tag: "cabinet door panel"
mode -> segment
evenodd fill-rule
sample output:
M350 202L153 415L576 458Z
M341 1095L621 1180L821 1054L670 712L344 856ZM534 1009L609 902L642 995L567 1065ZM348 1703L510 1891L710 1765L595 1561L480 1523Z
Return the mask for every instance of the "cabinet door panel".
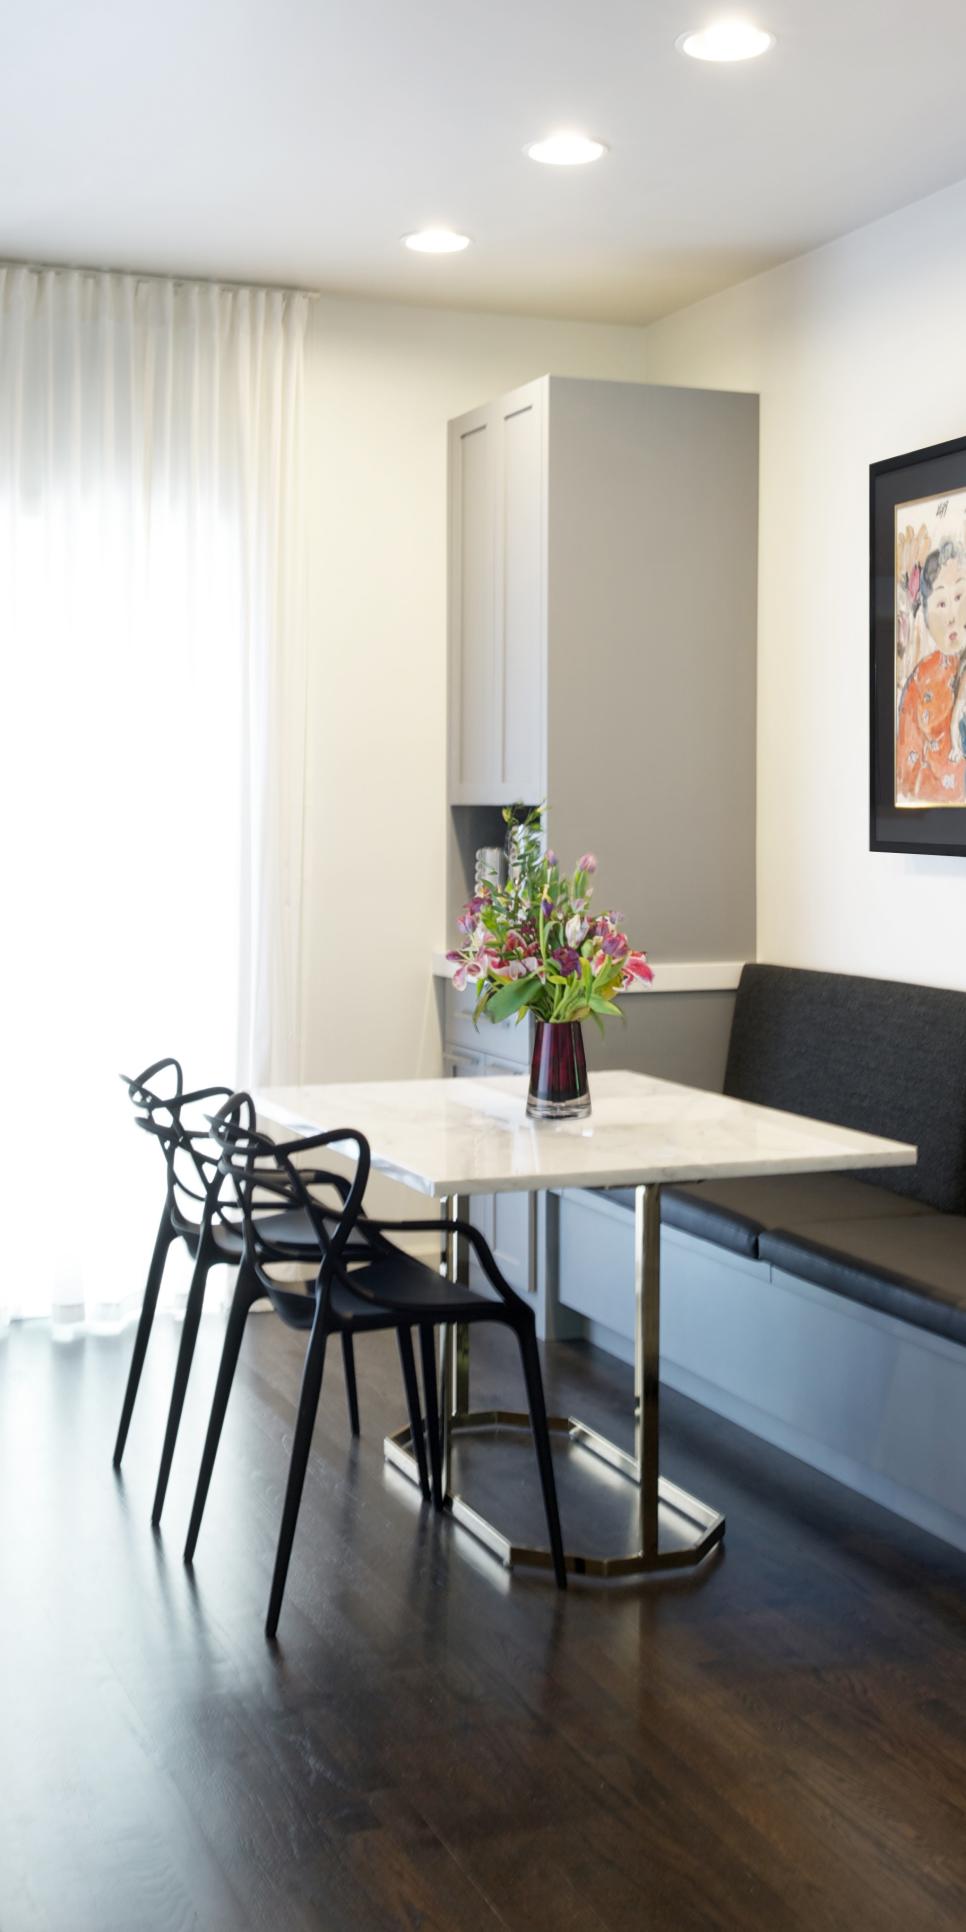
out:
M500 596L500 705L502 729L501 772L505 795L530 802L539 801L544 791L545 537L545 485L543 392L506 410L502 420L502 484L498 544Z
M492 1247L497 1263L510 1285L522 1294L530 1293L531 1283L531 1198L528 1193L512 1192L500 1192L493 1197L493 1224Z
M533 1276L533 1225L531 1195L525 1192L500 1192L492 1197L493 1208L491 1245L498 1265L512 1287L522 1294L531 1292ZM486 1071L490 1074L505 1073L520 1075L521 1067L513 1062L488 1054ZM521 1034L529 1034L529 1028L520 1027Z
M499 776L498 692L495 635L494 573L495 567L495 496L493 484L494 424L486 413L455 428L452 445L453 536L452 573L453 680L454 732L452 784L453 796L486 800Z

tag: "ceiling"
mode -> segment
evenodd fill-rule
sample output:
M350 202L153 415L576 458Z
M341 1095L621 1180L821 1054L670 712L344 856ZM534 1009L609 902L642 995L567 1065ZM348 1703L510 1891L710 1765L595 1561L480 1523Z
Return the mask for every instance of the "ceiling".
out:
M743 8L699 0L317 0L35 0L5 7L0 32L0 256L284 283L450 306L643 323L966 176L966 11L954 0L748 0ZM778 35L777 47L761 60L727 68L686 60L674 50L677 33L739 10ZM576 126L609 142L611 153L585 170L540 168L522 155L523 144L558 126ZM423 225L448 224L471 235L473 248L443 260L409 255L398 238Z

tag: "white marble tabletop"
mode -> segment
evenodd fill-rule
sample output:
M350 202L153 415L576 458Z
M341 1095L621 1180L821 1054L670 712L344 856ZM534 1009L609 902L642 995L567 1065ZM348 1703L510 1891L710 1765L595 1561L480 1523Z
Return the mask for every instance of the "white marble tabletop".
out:
M349 1127L359 1128L370 1144L373 1167L430 1197L587 1186L592 1187L914 1165L918 1153L914 1147L631 1072L611 1071L591 1075L592 1114L585 1120L536 1124L526 1118L527 1075L268 1088L254 1095L260 1119L292 1136Z

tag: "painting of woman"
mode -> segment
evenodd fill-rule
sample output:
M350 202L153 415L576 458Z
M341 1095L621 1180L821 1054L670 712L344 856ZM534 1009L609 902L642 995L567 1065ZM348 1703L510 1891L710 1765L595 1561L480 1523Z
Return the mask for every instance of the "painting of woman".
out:
M915 533L909 526L900 534L897 520L906 506L897 513L896 669L897 691L895 804L907 806L966 806L966 543L954 531L963 524L961 500L950 518L951 499L936 504ZM930 538L933 546L921 555Z

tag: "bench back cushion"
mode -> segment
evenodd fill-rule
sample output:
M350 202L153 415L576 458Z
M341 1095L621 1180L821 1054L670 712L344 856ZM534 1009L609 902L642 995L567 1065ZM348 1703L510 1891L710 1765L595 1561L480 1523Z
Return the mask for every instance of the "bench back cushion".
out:
M745 965L738 988L725 1079L725 1092L741 1099L916 1144L920 1155L916 1167L869 1171L862 1177L941 1210L966 1215L966 993L839 974L765 965Z

